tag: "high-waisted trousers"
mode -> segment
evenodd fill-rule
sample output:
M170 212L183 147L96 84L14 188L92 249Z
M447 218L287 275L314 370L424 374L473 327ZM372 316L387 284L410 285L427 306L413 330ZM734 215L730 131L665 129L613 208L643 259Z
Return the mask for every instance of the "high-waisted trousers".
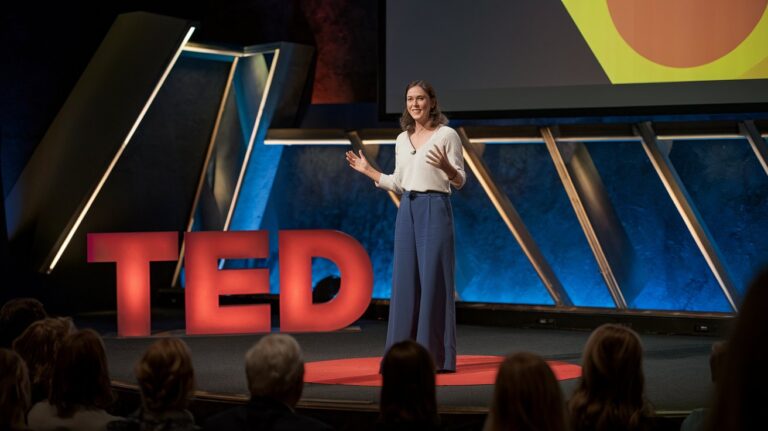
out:
M438 370L456 370L456 334L454 293L455 283L455 260L453 218L449 194L437 192L405 192L402 196L396 220L394 244L393 283L390 304L386 350L397 342L409 339L416 340L430 352Z

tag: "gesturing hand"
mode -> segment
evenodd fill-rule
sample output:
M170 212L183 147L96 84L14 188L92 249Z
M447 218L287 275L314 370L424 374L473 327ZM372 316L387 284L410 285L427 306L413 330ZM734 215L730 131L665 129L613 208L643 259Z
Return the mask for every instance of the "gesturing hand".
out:
M447 154L445 147L435 146L429 152L426 157L427 163L440 169L445 172L448 178L454 178L457 172L455 168L451 165L448 159Z
M350 167L359 172L366 174L369 167L370 166L361 150L360 149L359 155L354 153L353 151L346 151L346 159Z

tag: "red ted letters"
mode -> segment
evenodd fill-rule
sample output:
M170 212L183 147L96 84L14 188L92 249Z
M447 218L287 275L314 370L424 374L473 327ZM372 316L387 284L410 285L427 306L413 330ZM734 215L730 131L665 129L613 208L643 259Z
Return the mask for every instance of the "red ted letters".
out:
M368 306L372 292L373 278L370 260L364 248L352 237L339 231L323 230L287 230L279 232L280 305L281 331L300 332L331 331L345 327L359 318ZM269 270L265 268L218 270L219 259L267 258L269 253L268 235L266 231L209 231L185 233L186 249L185 264L187 281L185 292L187 334L223 334L269 332L271 327L269 304L219 306L219 295L269 293ZM173 232L88 234L88 262L115 262L117 266L117 298L118 332L120 336L150 336L149 265L150 261L172 261L178 259L178 234ZM313 256L332 260L340 269L341 285L338 294L329 302L312 304L311 265Z

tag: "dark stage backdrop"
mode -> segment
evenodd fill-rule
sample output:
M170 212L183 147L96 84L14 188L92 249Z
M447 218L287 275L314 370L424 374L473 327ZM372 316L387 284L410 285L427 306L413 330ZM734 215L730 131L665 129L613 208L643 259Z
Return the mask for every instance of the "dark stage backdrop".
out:
M117 16L122 13L139 10L193 20L200 24L191 41L196 42L230 44L240 46L282 41L316 46L317 52L310 102L322 104L333 103L376 102L377 27L377 2L372 0L361 1L347 0L199 0L179 1L119 0L95 3L82 0L64 2L6 2L0 15L0 32L4 62L0 72L3 93L0 99L0 157L3 192L5 197L15 183L28 159L43 136Z

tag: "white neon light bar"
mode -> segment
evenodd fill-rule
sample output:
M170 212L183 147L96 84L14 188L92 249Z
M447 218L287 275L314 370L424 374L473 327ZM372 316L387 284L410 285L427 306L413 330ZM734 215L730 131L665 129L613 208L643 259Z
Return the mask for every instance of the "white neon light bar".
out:
M469 138L470 143L495 144L504 144L508 143L512 144L517 143L542 143L544 142L542 138L530 137L500 137L496 138Z
M625 136L617 136L595 137L568 137L560 138L562 137L555 138L555 142L623 142L627 141L634 142L638 142L642 139L638 136L629 135Z
M740 134L704 134L700 135L657 135L657 140L718 140L741 139L745 139L745 136Z
M393 145L397 142L396 141L391 139L365 139L361 141L363 145Z
M222 48L218 48L214 47L196 44L192 43L183 47L183 52L190 52L207 54L222 55L234 57L244 57L251 54L246 54L241 51L234 50Z
M265 145L351 145L351 141L348 139L265 139L264 142Z

